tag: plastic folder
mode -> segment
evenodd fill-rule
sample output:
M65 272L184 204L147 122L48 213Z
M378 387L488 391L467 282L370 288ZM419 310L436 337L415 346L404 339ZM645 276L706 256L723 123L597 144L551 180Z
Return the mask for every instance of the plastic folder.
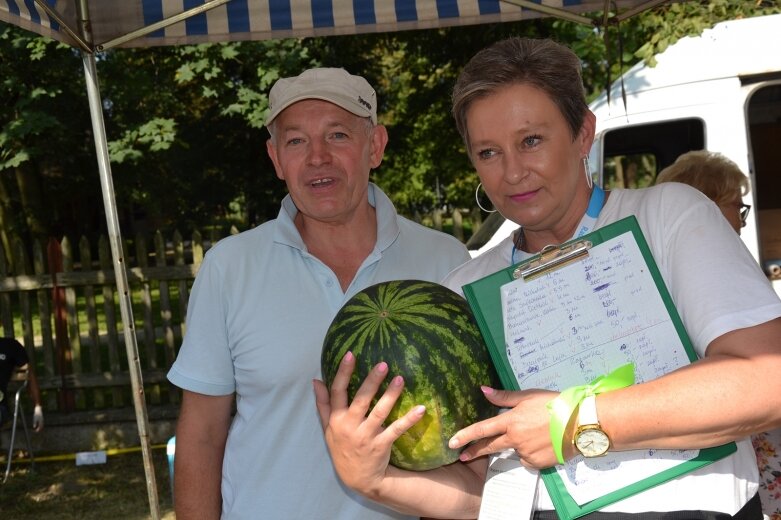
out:
M473 312L504 387L513 390L540 388L558 390L585 383L629 361L634 362L637 382L650 380L696 360L696 354L636 219L632 215L565 244L547 247L539 255L464 286L464 294ZM638 476L626 471L607 474L615 477L614 487L602 495L576 500L564 480L573 466L559 466L542 470L541 476L560 518L573 519L700 468L734 452L737 445L730 443L718 447L691 451L687 460L667 459L663 471ZM635 452L608 453L606 460L612 457L653 457L657 450L639 450ZM659 466L642 460L645 468ZM596 459L587 459L592 465ZM658 339L666 333L664 341Z

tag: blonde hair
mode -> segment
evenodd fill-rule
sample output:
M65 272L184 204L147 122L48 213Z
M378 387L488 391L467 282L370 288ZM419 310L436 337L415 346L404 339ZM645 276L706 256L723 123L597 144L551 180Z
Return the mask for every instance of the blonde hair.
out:
M733 201L737 192L742 196L747 195L749 188L749 179L735 163L720 153L703 150L697 150L685 153L678 157L674 163L661 171L657 176L656 184L667 182L678 182L690 185L703 193L717 204L723 204Z

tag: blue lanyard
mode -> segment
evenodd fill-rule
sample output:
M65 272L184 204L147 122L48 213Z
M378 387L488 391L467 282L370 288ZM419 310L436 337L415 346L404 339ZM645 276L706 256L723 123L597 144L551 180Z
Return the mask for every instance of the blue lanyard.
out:
M602 188L595 184L592 191L586 213L583 216L572 238L578 238L592 231L596 223L598 217L604 204L605 193ZM515 241L513 241L511 256L511 265L515 265L515 254L518 250L515 245ZM518 261L522 261L535 255L520 250L521 255ZM523 229L519 229L518 232L521 233Z

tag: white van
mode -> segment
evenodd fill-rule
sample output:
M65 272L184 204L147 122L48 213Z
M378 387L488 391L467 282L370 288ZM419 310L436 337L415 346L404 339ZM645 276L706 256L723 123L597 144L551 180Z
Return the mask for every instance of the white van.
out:
M718 23L700 36L683 38L658 55L655 68L637 64L612 85L609 98L606 92L589 105L597 117L597 134L589 160L598 183L608 189L615 187L642 187L653 184L657 173L686 151L700 149L718 151L731 159L750 177L751 190L743 202L752 206L741 237L781 295L781 14ZM503 224L488 242L473 251L475 255L508 235L515 226L508 222Z

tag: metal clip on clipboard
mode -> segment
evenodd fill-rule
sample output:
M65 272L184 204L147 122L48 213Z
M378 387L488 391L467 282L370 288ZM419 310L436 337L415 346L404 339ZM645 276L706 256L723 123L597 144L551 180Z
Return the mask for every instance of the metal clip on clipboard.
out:
M523 278L525 280L529 280L542 275L551 270L553 270L578 260L585 256L588 256L588 251L592 246L592 242L588 240L579 240L562 246L552 245L545 246L540 253L538 257L525 264L514 269L512 275L513 279Z

